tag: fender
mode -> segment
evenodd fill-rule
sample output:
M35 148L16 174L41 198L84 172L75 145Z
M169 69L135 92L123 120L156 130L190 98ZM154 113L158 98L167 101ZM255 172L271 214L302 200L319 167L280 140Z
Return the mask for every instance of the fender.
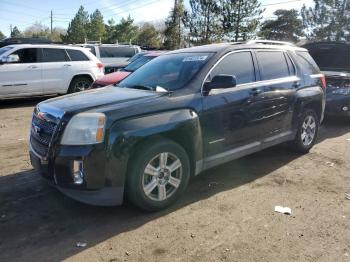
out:
M319 117L320 122L324 121L323 120L324 113L325 107L325 103L324 92L320 86L314 86L312 87L297 89L294 107L293 127L296 128L296 125L298 122L304 109L307 107L312 108L315 110Z
M202 159L203 150L202 133L199 118L196 112L190 109L179 109L168 111L121 120L115 122L108 131L109 135L107 149L107 155L108 165L112 165L106 170L113 170L119 174L107 174L108 180L113 181L113 184L124 185L128 162L133 153L135 148L138 144L146 139L151 139L159 137L167 138L176 142L184 148L188 154L191 163L193 173L195 168L194 164L197 160Z

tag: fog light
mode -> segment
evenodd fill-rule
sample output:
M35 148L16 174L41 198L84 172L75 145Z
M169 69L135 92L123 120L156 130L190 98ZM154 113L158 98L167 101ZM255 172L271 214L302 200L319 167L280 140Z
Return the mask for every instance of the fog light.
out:
M79 161L75 160L73 163L73 176L74 184L79 185L81 185L82 184L84 180L83 167L83 161Z
M346 106L345 106L343 107L342 108L343 111L348 111L350 109Z

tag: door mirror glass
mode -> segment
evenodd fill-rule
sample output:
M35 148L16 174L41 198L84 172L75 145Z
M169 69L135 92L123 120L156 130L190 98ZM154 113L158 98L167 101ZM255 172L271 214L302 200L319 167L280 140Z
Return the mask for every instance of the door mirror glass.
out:
M229 75L216 75L211 81L204 84L204 89L207 93L208 92L213 89L222 89L235 87L237 83L236 78L235 76Z
M2 64L11 63L16 63L20 61L20 59L18 55L16 54L11 54L7 56L1 58L1 62Z

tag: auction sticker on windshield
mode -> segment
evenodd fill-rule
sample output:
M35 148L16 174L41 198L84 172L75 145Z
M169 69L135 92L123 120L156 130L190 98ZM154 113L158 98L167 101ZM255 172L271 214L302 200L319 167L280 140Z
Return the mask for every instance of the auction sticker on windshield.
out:
M183 60L183 62L187 62L198 61L204 61L206 60L208 56L206 55L204 56L197 56L185 57Z

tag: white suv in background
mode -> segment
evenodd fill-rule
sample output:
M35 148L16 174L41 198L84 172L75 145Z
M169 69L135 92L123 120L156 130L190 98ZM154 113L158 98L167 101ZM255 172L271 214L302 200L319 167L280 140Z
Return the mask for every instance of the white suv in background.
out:
M0 99L5 98L19 97L52 94L62 94L71 93L84 90L90 86L92 82L103 76L103 65L98 59L85 48L61 45L27 44L21 44L17 45L10 45L0 49Z
M82 44L82 46L89 49L103 64L105 69L105 73L111 73L116 71L120 68L125 67L129 62L128 60L136 54L141 52L141 48L136 45L130 45L108 44Z

